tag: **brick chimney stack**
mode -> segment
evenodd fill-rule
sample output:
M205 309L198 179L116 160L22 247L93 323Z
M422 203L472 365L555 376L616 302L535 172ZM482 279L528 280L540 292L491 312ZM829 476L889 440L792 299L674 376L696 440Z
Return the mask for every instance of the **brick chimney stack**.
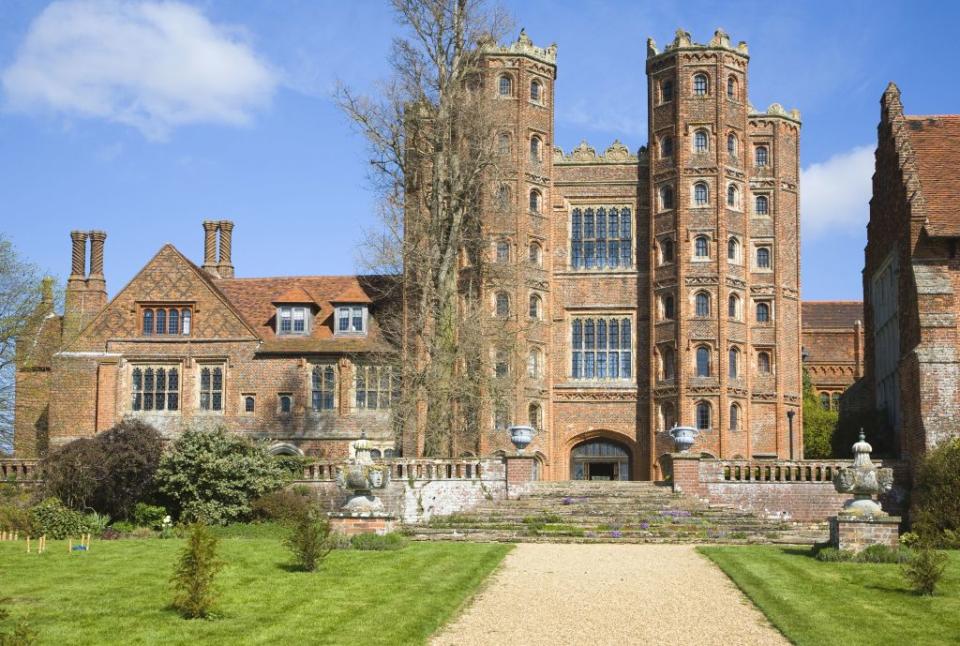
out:
M64 340L72 339L81 327L87 286L86 279L86 241L89 233L81 231L72 231L70 234L72 246L71 255L71 273L68 279L65 295L63 326Z
M204 261L202 267L208 274L215 278L220 278L216 257L217 237L217 231L219 227L219 222L207 220L202 223L204 231Z
M84 307L88 319L105 306L107 301L106 283L104 273L104 245L107 234L103 231L95 230L88 233L90 241L90 273L86 280L87 293Z
M217 223L219 227L220 234L219 241L219 256L218 271L221 278L234 278L234 267L231 260L232 246L232 231L234 227L234 222L227 220L222 220Z

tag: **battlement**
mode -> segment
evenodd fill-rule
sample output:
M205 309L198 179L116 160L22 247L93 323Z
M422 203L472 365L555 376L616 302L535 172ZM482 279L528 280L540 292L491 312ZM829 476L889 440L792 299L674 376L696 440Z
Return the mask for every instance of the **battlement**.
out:
M663 51L659 51L653 38L647 38L647 57L651 58L680 50L701 49L722 49L746 57L750 55L745 41L740 41L736 46L732 45L728 34L722 29L718 28L715 32L713 38L706 44L695 43L692 39L690 33L682 29L676 31L674 40L666 45Z
M502 45L494 42L490 42L482 45L482 49L485 54L492 55L517 55L526 56L547 64L556 66L557 48L556 42L545 48L535 46L530 38L522 28L516 41L508 45Z
M779 103L773 103L763 112L759 111L750 104L749 116L752 118L765 117L767 118L772 117L788 119L797 123L801 123L801 115L799 110L795 108L788 111Z

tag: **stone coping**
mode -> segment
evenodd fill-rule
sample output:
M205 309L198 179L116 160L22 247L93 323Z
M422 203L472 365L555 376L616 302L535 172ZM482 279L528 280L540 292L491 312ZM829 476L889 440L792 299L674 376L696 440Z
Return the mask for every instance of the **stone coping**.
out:
M328 512L328 517L333 518L347 518L370 519L374 519L397 520L397 515L389 512Z
M902 521L902 517L889 515L883 516L855 516L839 514L831 518L843 523L879 524L895 524L899 525Z

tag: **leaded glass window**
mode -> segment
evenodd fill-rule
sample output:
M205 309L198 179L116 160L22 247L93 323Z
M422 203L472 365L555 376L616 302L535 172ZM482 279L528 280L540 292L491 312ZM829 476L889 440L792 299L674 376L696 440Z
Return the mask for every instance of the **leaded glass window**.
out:
M706 183L701 182L694 185L694 202L695 206L705 206L709 204L708 189Z
M632 210L627 207L614 207L584 208L578 207L573 209L571 216L571 264L574 269L605 269L628 268L633 264L632 249L633 245L632 232Z
M572 321L571 349L572 365L572 378L577 379L630 379L632 375L632 354L631 322L629 318L611 317L607 318L577 318Z
M757 322L761 323L765 323L769 322L770 318L770 307L768 303L762 302L757 304L756 309L756 318Z
M755 165L758 167L766 167L768 164L768 150L766 146L758 146L755 150Z
M711 411L710 404L706 402L699 402L696 406L696 421L698 430L709 430L711 426Z
M131 373L131 408L135 411L177 411L179 407L179 376L177 367L135 366Z
M769 202L767 197L762 195L756 197L755 202L755 211L757 215L767 215L769 212Z
M708 151L708 137L706 131L702 130L698 130L695 132L694 143L694 151L697 153L704 153Z
M710 316L710 295L705 292L698 292L695 297L695 312L697 317L706 317Z
M709 257L708 239L704 236L699 236L695 238L694 245L695 256L699 258L705 258Z
M201 368L200 375L200 410L221 411L223 402L223 369L220 367L208 367L206 366Z
M499 79L498 89L500 96L503 96L507 97L512 95L512 79L507 75L502 75Z
M694 96L706 96L708 92L708 79L706 74L696 74L693 78Z
M336 371L332 365L321 366L317 364L312 371L312 407L314 411L331 410L335 408L336 397Z
M711 372L710 349L704 346L699 346L696 351L696 377L707 377L711 376Z
M397 391L397 381L391 366L363 365L356 365L355 398L356 408L370 410L386 410L390 408Z

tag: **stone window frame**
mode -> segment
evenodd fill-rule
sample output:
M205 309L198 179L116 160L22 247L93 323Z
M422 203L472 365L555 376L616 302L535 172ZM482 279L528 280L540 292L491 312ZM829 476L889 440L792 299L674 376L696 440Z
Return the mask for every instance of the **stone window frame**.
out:
M732 73L727 75L726 86L726 98L731 101L739 102L740 91L739 86L739 79Z
M771 198L770 193L754 193L753 206L752 213L754 217L770 217L771 213L770 202L771 204ZM766 210L762 211L759 207L761 201L766 202Z
M497 132L496 148L497 146L497 154L504 157L511 157L513 150L513 133L508 130L502 130Z
M657 365L657 381L667 381L676 379L676 349L672 343L662 343L656 345ZM669 355L670 360L666 359Z
M542 295L538 292L534 290L531 290L528 300L528 318L533 321L542 321L544 318L544 301Z
M512 189L508 183L504 182L500 182L497 186L496 190L494 193L494 206L497 211L509 211L512 205Z
M224 415L228 407L227 387L228 383L227 360L198 360L195 365L195 375L193 388L195 408L193 413L201 415ZM210 370L209 387L205 389L203 382L203 370ZM219 368L220 372L220 389L215 388L216 378L216 372ZM210 401L209 407L204 407L204 394L209 395ZM220 398L220 408L215 408L216 396L219 392Z
M729 210L740 212L742 211L743 203L743 191L737 182L728 182L725 199L725 207ZM733 204L731 204L731 192L732 190Z
M318 361L308 363L308 369L307 382L309 386L310 401L310 411L315 414L327 412L336 411L340 408L339 396L341 377L338 362L334 361ZM327 388L326 372L330 367L333 372L333 387ZM322 406L326 395L330 395L332 399L332 407ZM320 388L314 388L315 380L315 373L320 370ZM315 402L318 392L321 399L321 406L317 408Z
M567 270L580 273L596 273L626 271L634 271L638 259L636 254L638 215L635 204L616 201L592 201L571 204L567 220L567 236L569 243L569 252L567 258ZM617 209L618 236L612 238L607 227L605 237L586 236L586 211L593 211L595 233L598 212L602 209L605 213L606 223L609 225L612 210ZM604 264L600 266L586 267L587 256L585 243L589 242L593 243L601 239L606 241L605 250L609 250L611 241L616 241L618 252L618 261L615 266L611 266L609 253L604 253ZM629 209L629 238L623 238L624 211ZM575 221L580 218L580 237L575 236ZM623 252L625 243L629 254L629 262L625 265ZM577 243L581 245L579 255L576 251ZM597 255L594 251L593 259L596 264ZM575 264L579 257L581 264Z
M607 310L586 309L567 312L565 324L566 334L564 348L567 354L566 359L565 378L572 383L581 384L635 384L638 378L637 363L637 339L636 312L617 309ZM622 376L612 377L608 376L598 377L574 376L574 352L575 322L581 320L582 347L586 347L586 332L585 323L587 319L597 320L604 319L609 327L610 320L618 321L618 333L621 340L617 350L611 350L608 336L607 353L614 351L622 354L628 352L630 374L627 378ZM626 318L630 327L630 346L629 351L622 349L622 323ZM583 375L586 371L586 356L581 356L580 370ZM596 374L596 360L593 367ZM589 350L580 350L581 354ZM618 373L622 372L618 365Z
M515 98L515 91L516 83L513 74L502 70L497 76L496 95L498 99L510 99ZM504 80L508 81L507 92L504 92Z
M243 392L240 396L240 414L246 416L252 416L256 415L256 393L248 392Z
M510 317L512 310L512 305L509 293L505 290L495 290L492 296L493 296L493 304L492 302L494 316L499 319L506 319Z
M714 362L714 349L710 343L706 342L700 342L694 347L694 351L691 354L692 360L693 376L696 378L710 378L715 377ZM702 372L701 357L706 355L706 362L705 366L706 370ZM701 353L701 350L707 351L705 355ZM700 374L704 372L707 374Z
M672 132L669 132L659 137L658 142L659 159L663 160L668 159L673 159L675 154L675 144Z
M743 246L739 236L735 234L728 236L727 245L727 251L726 255L728 263L736 265L742 265L742 252ZM731 249L733 249L733 253L731 258Z
M697 231L693 237L691 247L691 262L710 262L712 258L711 249L712 243L713 241L711 233L706 231ZM704 239L706 255L698 255L698 241Z
M528 414L528 422L536 431L542 431L544 427L544 406L539 402L533 401L528 404L527 410Z
M294 412L296 400L293 392L285 392L277 392L276 409L276 416L283 418L288 418L292 416ZM285 406L284 401L286 399L289 403L286 410L284 410Z
M508 264L512 261L513 252L511 240L507 237L497 237L494 242L494 263L499 265Z
M710 133L708 129L704 127L698 127L694 130L691 142L691 152L695 155L704 155L710 153L711 149L710 142ZM701 137L703 145L701 148L700 141Z
M307 304L286 304L284 305L277 305L275 313L275 334L278 336L309 336L312 329L312 308ZM303 330L295 330L295 314L299 312L303 314ZM283 324L285 319L289 320L290 326L290 330L283 330Z
M755 359L754 364L757 376L768 377L776 374L775 359L774 361L775 354L772 347L764 346L755 347ZM765 355L767 363L767 371L761 370L761 355Z
M539 268L543 268L543 246L538 240L531 240L528 245L528 262L532 267Z
M742 359L743 355L742 351L738 345L732 344L728 349L728 379L738 379L742 378L743 370Z
M711 197L711 184L706 178L699 178L692 181L690 193L691 197L690 203L692 208L699 209L709 208L712 202ZM698 202L697 194L698 188L702 186L705 192L705 199L702 203Z
M672 289L667 289L662 291L657 295L658 311L658 321L676 321L676 297Z
M676 207L676 192L672 183L666 183L659 186L657 192L657 199L658 213L666 212L674 210Z
M768 143L764 142L754 144L753 166L756 168L770 168L770 147ZM764 163L760 163L762 156Z
M674 264L676 261L676 244L672 236L663 236L657 240L657 250L658 266L665 266Z
M512 374L512 359L510 351L501 347L499 348L491 348L493 368L493 375L495 379L506 379Z
M128 364L126 376L129 384L126 411L136 415L180 415L183 407L183 394L184 372L182 362L176 360L166 361L133 361ZM146 371L162 369L166 372L164 388L158 389L155 380L152 393L146 393ZM162 392L165 398L163 409L157 409L155 402L150 408L146 408L146 395L150 394L154 400L157 394ZM170 369L175 371L176 389L170 389ZM136 389L136 370L140 370L140 390ZM140 406L137 405L137 394L140 394ZM170 409L170 402L174 403L174 408Z
M334 336L339 337L350 337L367 336L369 328L369 308L367 304L354 304L337 305L334 310L333 324L334 326ZM341 330L341 322L344 318L343 313L347 312L348 330ZM357 310L359 309L361 329L356 329Z
M740 145L739 138L734 131L729 131L727 137L726 148L726 152L729 158L736 161L738 158Z
M660 401L657 406L657 421L660 431L667 431L675 425L676 425L676 405L671 401ZM667 407L669 407L669 417L667 414ZM668 424L672 421L672 425Z
M735 292L731 292L728 294L727 305L727 319L733 321L742 321L743 317L743 299ZM730 317L731 304L733 304L734 315Z
M546 100L547 94L547 81L542 77L538 76L534 76L528 85L528 95L529 103L535 106L544 107L548 104ZM534 85L539 86L539 98L534 98Z
M544 360L545 354L542 348L535 344L530 350L528 354L527 369L527 376L531 379L538 381L542 380L544 375Z
M671 77L667 77L659 80L658 85L658 105L661 105L673 102L675 95L675 88L674 79Z
M354 363L354 371L351 389L351 407L354 412L369 413L373 414L390 412L394 401L399 397L399 375L392 365L384 364L379 364L364 362ZM365 385L372 370L377 379L376 388L363 388L365 405L360 407L358 386L360 374L363 374ZM377 406L373 408L369 407L369 395L372 391L377 393ZM385 370L388 386L385 391L382 387L382 379ZM390 395L386 405L382 404L384 393Z
M754 316L753 325L768 326L773 324L775 319L774 312L774 300L771 296L767 298L758 298L754 299ZM759 318L760 305L765 305L767 308L767 320L762 322Z
M772 240L767 239L751 240L751 246L750 271L754 273L773 273L776 261L775 256L775 246ZM768 252L769 267L761 267L759 263L759 256L761 248Z
M694 424L697 429L702 432L707 432L713 429L713 425L714 417L712 409L712 402L702 399L694 402ZM704 423L704 415L706 419Z
M137 324L140 337L149 338L172 338L193 336L195 301L162 302L156 301L137 302ZM175 309L177 313L177 325L178 331L174 333L169 332L168 323L170 319L170 313ZM164 312L164 333L157 333L158 312ZM149 318L149 332L147 322Z
M532 133L529 138L528 143L528 159L531 164L538 166L542 164L544 160L544 148L545 144L542 136L536 133Z
M711 78L709 73L704 70L695 70L691 76L691 96L700 99L704 99L711 96ZM702 78L702 91L699 87L701 83Z
M538 215L542 215L543 211L543 194L541 190L535 187L532 187L529 192L528 209L531 214Z
M691 318L702 319L710 319L713 315L713 300L711 292L707 289L699 289L692 293L692 314Z
M734 432L742 430L742 408L738 402L731 402L729 409L729 430Z

